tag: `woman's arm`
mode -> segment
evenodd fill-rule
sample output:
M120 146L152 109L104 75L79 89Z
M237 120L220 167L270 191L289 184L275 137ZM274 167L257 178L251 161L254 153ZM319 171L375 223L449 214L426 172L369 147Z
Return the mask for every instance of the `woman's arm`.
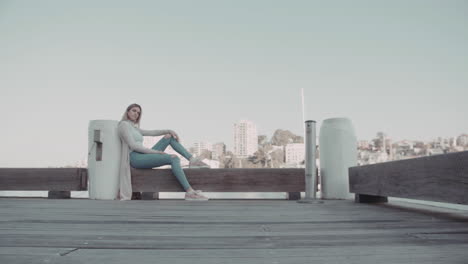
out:
M170 134L178 141L180 141L180 139L178 135L175 131L167 129L165 130L143 130L139 128L137 128L140 132L142 135L147 136L159 136L163 135Z
M167 134L169 134L173 131L171 130L145 130L138 128L136 129L140 131L139 132L144 136L159 136Z
M165 154L164 152L151 149L144 147L141 145L136 143L133 137L131 136L130 131L131 127L129 126L131 125L126 122L120 122L118 126L118 132L120 137L129 147L132 151L134 151L147 154Z

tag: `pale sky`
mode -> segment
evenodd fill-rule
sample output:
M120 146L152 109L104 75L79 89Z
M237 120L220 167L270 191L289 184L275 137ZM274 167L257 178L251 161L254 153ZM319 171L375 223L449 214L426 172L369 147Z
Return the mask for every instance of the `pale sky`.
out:
M10 1L0 0L0 109L5 119L1 131L0 167L38 167L70 165L87 156L88 120L103 119L119 120L127 105L136 101L143 106L142 129L175 129L187 147L197 140L215 142L224 141L231 149L233 124L241 118L256 122L260 133L271 136L275 129L287 129L297 134L303 134L300 90L304 87L306 100L306 119L318 120L318 131L324 118L347 117L353 121L358 139L372 139L378 131L384 131L394 139L427 139L456 136L468 132L468 1L432 1L428 0L382 1L270 1L225 1L221 0L203 1Z

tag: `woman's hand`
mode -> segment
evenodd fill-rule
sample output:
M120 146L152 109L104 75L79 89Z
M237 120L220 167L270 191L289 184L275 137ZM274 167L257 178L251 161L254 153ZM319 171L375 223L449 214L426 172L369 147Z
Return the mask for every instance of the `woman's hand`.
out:
M180 141L179 137L175 131L171 130L169 132L173 138L177 140L178 141Z

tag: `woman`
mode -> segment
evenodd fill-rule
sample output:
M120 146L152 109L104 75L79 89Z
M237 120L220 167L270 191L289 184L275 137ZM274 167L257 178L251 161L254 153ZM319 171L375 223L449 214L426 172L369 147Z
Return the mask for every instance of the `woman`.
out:
M126 110L118 126L118 131L122 144L122 149L120 171L120 187L119 198L122 200L131 200L132 191L130 165L135 168L148 169L165 165L171 165L172 171L186 192L185 197L186 200L209 200L201 191L193 189L188 182L184 172L181 167L179 158L175 155L171 155L164 152L168 145L184 157L190 161L190 167L204 167L208 168L207 164L203 163L200 159L194 157L180 144L178 135L172 130L143 130L139 128L142 112L141 106L137 104L131 104ZM143 136L160 136L164 134L164 137L150 149L142 146Z

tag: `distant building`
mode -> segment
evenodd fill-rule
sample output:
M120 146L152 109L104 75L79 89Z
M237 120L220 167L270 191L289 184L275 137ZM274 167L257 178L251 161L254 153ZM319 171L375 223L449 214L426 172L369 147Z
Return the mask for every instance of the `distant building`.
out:
M210 151L210 153L213 149L213 147L211 143L203 141L198 141L197 143L196 141L191 149L193 151L192 155L193 153L196 157L197 156L201 155L203 151Z
M468 134L464 134L457 137L457 146L468 146Z
M72 166L69 167L86 168L88 167L88 159L86 158L84 158L78 161Z
M370 145L368 141L366 140L360 140L358 143L358 148L361 149L366 149L364 150L370 149Z
M462 146L455 146L454 148L455 152L464 151L464 147Z
M216 160L208 159L202 159L203 162L207 164L210 168L220 168L220 162ZM182 168L189 168L189 162L184 162L183 164L181 160L181 164Z
M202 161L204 162L211 168L220 168L220 162L216 160L203 159L205 160Z
M435 155L439 155L444 154L444 152L441 148L438 148L434 149L430 149L427 151L427 155L430 156Z
M385 141L385 151L388 155L388 159L386 160L393 160L394 158L394 151L393 146L392 139L387 137Z
M220 156L224 155L226 152L226 145L222 142L217 143L213 144L212 149L212 159L215 160L219 160Z
M296 163L300 163L304 161L305 157L305 144L303 143L290 143L285 146L285 162L289 164Z
M457 146L457 142L455 137L451 137L450 139L449 137L449 143L450 147L455 147Z
M412 150L414 147L414 143L408 140L404 140L402 141L396 142L397 148L402 149L408 150Z
M376 152L366 151L362 151L358 152L358 165L362 165L379 163L388 161L389 157L389 155L385 152L380 151Z
M234 154L239 157L247 157L253 155L258 149L258 135L256 126L253 122L246 120L240 120L239 122L234 124Z
M378 132L376 138L370 141L369 142L369 148L366 148L367 142L364 140L358 142L358 165L372 164L387 161L408 159L426 156L437 155L468 150L468 134L463 134L457 137L451 137L445 138L439 137L430 141L410 140L405 140L394 142L382 132Z

